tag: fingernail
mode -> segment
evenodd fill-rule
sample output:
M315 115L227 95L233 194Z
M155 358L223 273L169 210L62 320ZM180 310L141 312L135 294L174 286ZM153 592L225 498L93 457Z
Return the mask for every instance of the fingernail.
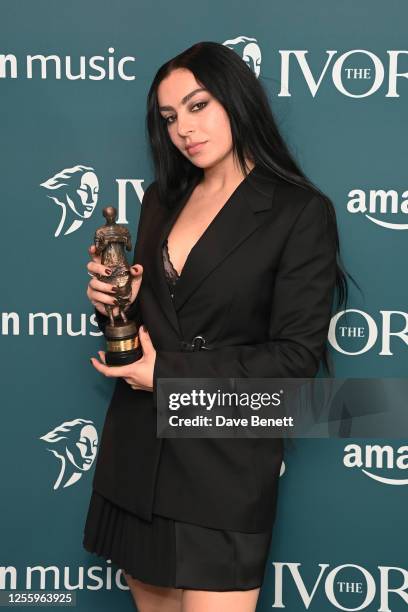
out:
M118 291L118 287L116 286L112 286L111 289L113 292L117 292Z
M115 305L119 305L119 303L117 299L115 299L114 302Z
M107 268L105 268L105 274L109 276L110 275L112 274L112 270L111 270Z
M90 360L90 362L93 366L93 362L91 357Z

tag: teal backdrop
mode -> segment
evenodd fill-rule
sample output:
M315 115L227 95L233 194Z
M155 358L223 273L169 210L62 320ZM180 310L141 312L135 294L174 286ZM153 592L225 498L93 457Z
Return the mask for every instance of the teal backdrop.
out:
M143 193L153 179L145 132L145 97L159 65L198 41L213 40L230 46L250 65L264 85L283 134L305 173L332 198L336 208L344 263L363 289L361 294L352 285L347 314L334 311L328 341L337 377L406 377L408 340L407 273L408 201L407 156L408 61L407 38L408 6L405 2L296 0L258 0L254 4L222 0L205 2L128 0L2 1L0 5L0 136L1 260L4 273L1 292L1 458L0 591L69 590L76 594L76 608L81 611L133 610L131 595L118 567L82 549L82 535L100 433L113 386L88 363L105 346L86 295L88 250L106 205L116 206L135 239ZM397 439L296 440L282 467L278 513L258 609L323 612L338 610L399 611L408 609L407 515L408 487L407 430Z

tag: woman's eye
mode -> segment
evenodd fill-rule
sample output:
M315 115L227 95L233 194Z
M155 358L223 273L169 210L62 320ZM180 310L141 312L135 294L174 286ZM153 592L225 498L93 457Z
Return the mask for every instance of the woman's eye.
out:
M207 102L199 102L192 105L191 110L194 112L198 112L193 110L196 106L200 107L197 109L200 110L206 106L207 104ZM169 117L164 117L166 124L170 124L173 123L174 116L167 116Z
M195 103L192 107L191 110L196 106L200 106L200 108L202 108L206 106L207 102L197 102L199 103Z

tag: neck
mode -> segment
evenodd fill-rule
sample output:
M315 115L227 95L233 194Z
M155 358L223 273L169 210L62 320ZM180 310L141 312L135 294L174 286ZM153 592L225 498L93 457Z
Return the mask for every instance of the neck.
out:
M245 177L245 176L240 167L234 162L236 161L230 156L213 166L208 167L204 169L204 176L201 182L201 186L208 195L214 195L230 189L241 182ZM253 161L246 159L247 172L251 171L255 165Z

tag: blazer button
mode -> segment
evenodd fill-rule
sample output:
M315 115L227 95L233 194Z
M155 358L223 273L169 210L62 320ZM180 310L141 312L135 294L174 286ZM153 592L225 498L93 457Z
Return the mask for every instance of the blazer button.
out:
M201 336L197 336L193 338L192 342L192 346L194 351L200 350L205 344L205 338Z

